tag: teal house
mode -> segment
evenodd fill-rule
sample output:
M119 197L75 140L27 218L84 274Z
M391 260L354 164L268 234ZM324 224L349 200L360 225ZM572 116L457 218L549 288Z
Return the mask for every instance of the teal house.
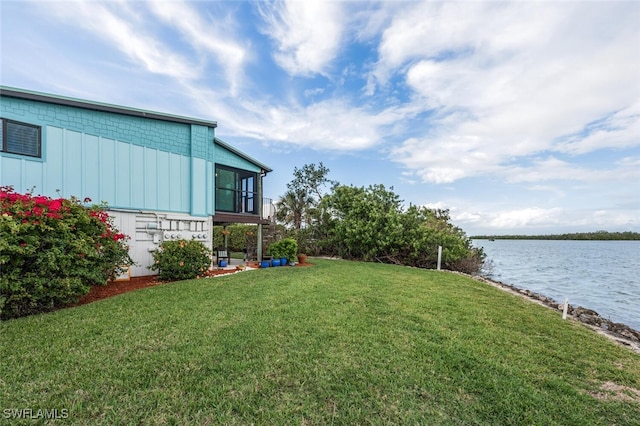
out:
M130 269L130 276L151 275L152 253L162 241L174 239L193 239L201 241L211 247L213 224L254 223L259 225L258 245L261 240L261 225L269 222L271 202L263 198L263 179L271 168L215 137L216 122L113 105L0 86L0 116L2 128L0 136L0 186L12 185L16 191L55 197L91 198L95 202L105 201L118 228L130 237L130 252L137 265Z

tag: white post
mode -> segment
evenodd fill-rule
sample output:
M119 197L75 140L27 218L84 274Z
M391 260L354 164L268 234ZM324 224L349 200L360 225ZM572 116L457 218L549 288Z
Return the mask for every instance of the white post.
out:
M438 246L438 251L437 266L437 270L441 270L441 264L442 250L442 246Z
M567 316L568 306L568 298L565 298L565 302L564 303L562 319L565 320L566 320Z

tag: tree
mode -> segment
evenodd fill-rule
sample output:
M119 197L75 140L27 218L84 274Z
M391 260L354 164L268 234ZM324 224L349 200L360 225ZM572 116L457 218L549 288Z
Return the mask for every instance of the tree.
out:
M280 199L277 204L277 210L275 216L277 221L290 225L295 229L301 229L305 217L308 213L309 207L313 202L312 198L296 192L292 190L288 190Z
M327 177L329 170L321 161L317 167L315 164L306 164L300 169L294 167L294 179L287 184L288 191L280 198L277 204L276 220L293 227L293 229L298 230L309 225L317 216L317 207L323 196L323 187L332 182Z
M321 162L318 166L312 164L294 169L294 178L288 185L288 190L278 201L277 220L292 227L288 234L295 238L301 251L306 253L336 255L349 259L400 264L425 268L436 268L438 247L442 245L442 266L447 269L470 273L478 272L484 261L484 254L481 249L474 248L470 240L461 229L451 224L448 210L432 209L414 206L405 209L399 196L383 185L371 185L367 188L341 185L327 179L328 170ZM328 195L323 192L323 186L330 183L334 183Z
M359 188L351 186L335 186L332 193L324 198L321 205L322 220L318 228L324 233L323 247L327 254L335 254L348 259L392 263L425 268L436 268L438 245L443 247L442 267L448 269L471 273L477 272L481 268L484 258L483 250L474 248L464 232L450 223L449 212L445 210L434 210L421 207L411 206L405 210L399 197L393 192L393 188L388 190L382 185L374 185L367 188Z
M402 232L399 215L401 202L398 196L381 185L376 185L363 188L341 185L333 188L333 192L323 200L322 208L325 214L323 224L326 232L325 247L329 252L346 258L370 261L379 260L387 255L393 248Z
M321 161L318 166L314 164L306 164L300 169L294 166L294 179L287 184L288 189L304 195L309 196L317 203L322 199L323 195L322 189L327 184L334 183L326 177L330 171L330 170L324 166Z

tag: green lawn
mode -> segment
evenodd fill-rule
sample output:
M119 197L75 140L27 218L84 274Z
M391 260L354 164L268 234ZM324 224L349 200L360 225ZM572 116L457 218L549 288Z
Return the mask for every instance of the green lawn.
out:
M562 321L560 314L457 274L386 265L320 260L314 268L271 268L215 278L172 283L133 292L79 307L0 323L0 424L14 408L69 410L67 422L78 424L443 424L638 425L640 414L640 356L571 321Z

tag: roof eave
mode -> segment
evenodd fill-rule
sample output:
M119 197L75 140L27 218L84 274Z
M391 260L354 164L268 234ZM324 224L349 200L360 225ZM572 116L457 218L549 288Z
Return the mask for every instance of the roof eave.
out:
M127 107L60 96L14 88L4 86L0 86L0 95L7 97L29 100L98 111L165 121L187 124L193 124L216 128L218 122L197 119L186 117Z
M270 167L264 164L242 152L218 138L214 138L214 143L219 145L244 159L261 168L261 169L265 174L274 171Z

